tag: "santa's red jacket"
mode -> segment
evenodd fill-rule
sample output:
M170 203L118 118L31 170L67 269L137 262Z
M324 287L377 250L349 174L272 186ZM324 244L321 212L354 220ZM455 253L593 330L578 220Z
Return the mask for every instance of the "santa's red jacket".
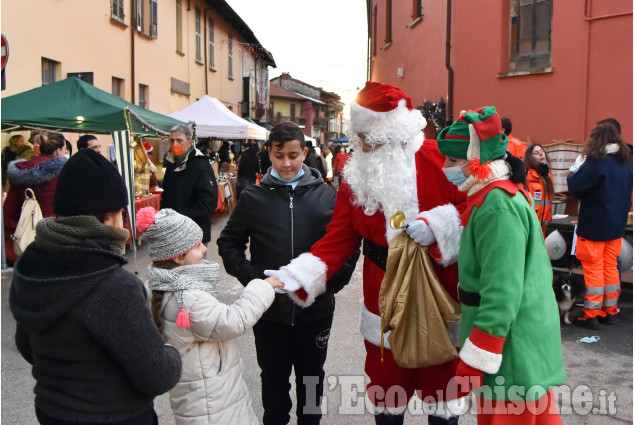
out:
M361 239L365 238L382 247L388 247L388 241L398 233L391 229L384 213L380 210L371 216L365 215L362 207L353 204L354 198L351 187L344 181L339 190L332 219L323 238L314 244L309 253L303 254L285 267L301 284L309 297L304 302L294 294L290 295L300 305L310 303L324 290L327 280L346 262L359 246ZM458 191L456 186L448 181L442 170L445 157L440 154L435 140L426 140L415 155L417 175L417 195L420 214L427 222L435 235L438 261L435 267L438 277L450 295L458 301L457 290L458 274L455 262L458 257L460 236L460 213L465 209L465 193ZM364 297L360 327L367 349L366 371L372 381L387 384L401 384L395 371L398 366L387 364L393 362L390 352L380 365L378 348L381 338L381 319L379 315L378 301L379 289L385 272L367 256L364 260L363 271L363 293ZM454 370L451 364L422 369L422 376L434 377L435 382L432 386L424 385L423 396L427 393L435 394L434 388L444 389ZM417 382L414 389L421 390L421 385ZM390 348L385 337L384 348ZM414 375L413 369L408 369L408 375ZM392 378L384 376L388 370ZM369 358L376 355L377 359Z

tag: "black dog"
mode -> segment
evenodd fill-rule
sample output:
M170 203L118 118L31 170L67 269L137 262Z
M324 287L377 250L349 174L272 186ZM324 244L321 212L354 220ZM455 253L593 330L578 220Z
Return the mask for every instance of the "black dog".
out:
M566 324L571 324L569 314L576 302L577 298L584 295L585 291L585 287L578 277L569 273L564 273L554 277L553 288L558 305L561 320Z

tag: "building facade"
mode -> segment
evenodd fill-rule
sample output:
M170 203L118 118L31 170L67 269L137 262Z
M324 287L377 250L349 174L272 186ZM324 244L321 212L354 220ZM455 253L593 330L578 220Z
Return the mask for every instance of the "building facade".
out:
M596 122L607 117L613 117L620 121L625 139L630 142L633 132L633 75L632 0L574 0L559 2L552 0L506 0L499 2L477 2L405 0L367 0L370 45L369 52L369 80L397 85L412 97L414 105L427 110L428 117L436 113L438 128L457 118L461 110L495 104L501 116L509 116L513 123L513 134L518 138L545 144L566 140L583 143Z
M276 66L273 57L260 43L244 21L222 0L67 0L63 2L31 1L2 1L2 32L10 44L10 56L5 69L6 89L1 92L4 97L69 77L75 76L137 105L165 114L184 108L206 94L217 98L237 115L258 120L263 117L268 101L268 69Z
M272 96L269 107L269 122L276 123L284 117L283 113L286 104L293 109L294 113L289 112L289 117L302 120L304 125L303 130L304 134L315 139L320 144L325 144L342 136L342 117L345 104L340 100L340 96L291 77L289 73L282 73L281 75L270 80ZM294 108L299 105L299 112Z

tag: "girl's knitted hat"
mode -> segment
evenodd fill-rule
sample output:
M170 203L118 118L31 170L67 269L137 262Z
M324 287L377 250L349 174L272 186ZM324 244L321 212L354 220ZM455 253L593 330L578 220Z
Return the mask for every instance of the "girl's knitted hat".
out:
M203 232L199 226L191 219L171 209L167 208L162 209L157 212L151 207L146 207L141 209L137 212L135 226L137 231L143 233L144 239L149 242L149 252L150 258L154 261L165 261L173 259L178 256L186 253L202 242Z

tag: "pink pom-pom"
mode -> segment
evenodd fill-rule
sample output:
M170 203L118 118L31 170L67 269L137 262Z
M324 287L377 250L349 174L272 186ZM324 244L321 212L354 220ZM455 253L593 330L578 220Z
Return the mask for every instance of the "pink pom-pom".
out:
M155 220L156 210L152 207L144 207L139 210L136 215L136 219L135 224L136 230L141 233L145 232L151 225L155 223L154 218Z
M188 328L190 327L190 323L188 315L185 310L182 306L177 316L176 323L177 326L184 328Z

